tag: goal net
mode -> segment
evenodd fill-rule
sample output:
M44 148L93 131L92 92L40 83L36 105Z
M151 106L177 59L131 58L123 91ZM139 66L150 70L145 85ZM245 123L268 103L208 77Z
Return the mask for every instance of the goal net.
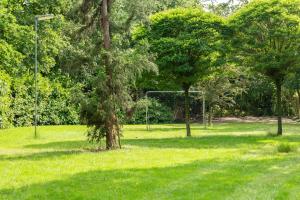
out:
M145 108L145 121L147 130L150 130L152 124L183 123L185 122L185 111L184 106L185 100L184 95L184 91L147 91L145 97L145 104L144 102ZM202 91L189 91L190 109L190 119L192 123L201 123L205 124L205 101L204 96Z

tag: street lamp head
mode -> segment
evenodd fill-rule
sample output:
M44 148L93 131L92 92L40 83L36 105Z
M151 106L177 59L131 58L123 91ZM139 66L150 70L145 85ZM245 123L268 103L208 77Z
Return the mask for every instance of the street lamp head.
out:
M35 16L36 20L40 21L47 20L54 18L54 15L52 14L47 14L45 15L39 15Z

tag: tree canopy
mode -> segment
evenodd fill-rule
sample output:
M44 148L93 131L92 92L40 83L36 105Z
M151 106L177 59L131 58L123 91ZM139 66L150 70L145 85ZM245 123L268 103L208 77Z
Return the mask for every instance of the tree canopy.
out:
M277 104L278 126L278 134L281 135L282 133L281 117L282 113L281 106L281 87L284 80L288 73L299 67L300 63L300 58L299 54L300 50L300 1L278 0L257 0L250 3L231 16L229 22L234 31L233 39L233 43L236 55L236 59L241 62L242 66L247 66L269 77L275 84L277 88Z
M224 51L223 34L225 27L222 18L218 17L199 8L195 9L188 8L184 9L174 9L158 13L150 17L149 25L137 28L134 35L135 39L140 40L146 39L150 45L150 51L156 54L156 62L159 67L160 76L165 80L169 81L185 90L186 102L185 106L187 129L187 135L190 136L189 119L189 111L188 92L191 86L195 84L200 79L210 73L212 68L221 65Z

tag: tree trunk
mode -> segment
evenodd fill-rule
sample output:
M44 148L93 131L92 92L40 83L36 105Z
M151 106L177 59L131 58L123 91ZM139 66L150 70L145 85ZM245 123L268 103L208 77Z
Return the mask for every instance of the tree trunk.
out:
M185 99L185 115L186 129L187 137L190 137L191 136L190 123L190 107L189 92L189 87L185 87L184 89Z
M213 111L212 107L213 106L209 105L209 111L208 122L208 126L211 127L212 125Z
M282 87L281 89L282 81L280 80L276 80L275 85L276 83L276 91L277 103L276 108L277 112L278 124L278 128L277 135L280 136L282 135Z
M109 12L110 0L102 0L101 7L101 25L103 36L103 46L105 50L104 60L105 64L105 69L107 78L106 85L107 95L108 101L114 100L113 99L113 82L112 84L113 78L113 73L112 66L110 62L110 57L109 53L111 45L110 31ZM109 108L107 109L105 126L106 136L106 149L112 149L116 148L117 144L116 139L116 130L115 126L117 122L116 115L114 110L114 106L108 106Z
M297 89L298 103L298 119L300 119L300 90L298 89Z

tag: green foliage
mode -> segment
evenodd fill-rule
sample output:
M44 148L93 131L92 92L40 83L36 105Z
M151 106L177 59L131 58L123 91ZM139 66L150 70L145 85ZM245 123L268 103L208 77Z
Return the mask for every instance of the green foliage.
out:
M33 77L34 53L34 31L33 27L35 15L40 14L52 13L56 15L55 19L46 22L42 21L39 24L39 47L38 51L39 73L38 91L39 95L38 104L39 124L72 124L79 123L79 106L73 100L71 92L75 89L81 89L80 84L77 84L59 70L61 64L63 60L61 56L63 49L70 46L68 35L63 32L63 28L67 23L62 15L67 15L73 5L70 0L58 1L54 0L49 3L49 1L40 0L31 2L28 5L20 4L20 1L13 0L11 1L0 1L0 70L1 90L6 92L2 92L0 99L1 103L0 111L2 123L1 127L16 126L28 126L33 124L34 98ZM71 26L71 22L67 25Z
M151 16L149 27L144 26L136 29L133 37L137 40L146 39L149 41L151 53L152 52L156 53L157 57L156 61L159 67L160 75L162 81L169 81L181 87L189 87L197 81L209 73L212 67L214 67L220 63L220 58L223 53L219 51L223 45L222 40L222 32L224 28L222 19L207 13L200 9L184 9L180 8L166 11Z
M148 60L147 48L143 49L138 47L135 48L130 48L122 50L121 49L111 50L110 55L114 80L112 82L112 89L106 86L107 77L99 70L103 70L103 68L98 69L99 73L92 77L91 86L91 90L87 92L81 102L81 117L86 124L91 127L88 136L91 141L100 142L100 139L105 136L105 122L111 108L116 113L124 114L126 110L133 103L130 94L130 89L135 86L136 77L140 77L143 71L155 71L157 66ZM114 120L117 120L118 124L122 122L121 119L125 116L115 116ZM114 92L109 98L108 97L109 92Z
M300 58L299 54L300 50L300 1L298 0L291 1L287 0L255 0L250 3L241 9L230 18L229 22L235 32L233 39L234 47L238 50L234 53L238 53L237 59L242 60L242 64L262 73L269 77L273 80L282 82L286 75L293 69L300 67Z
M228 37L227 26L222 19L201 9L201 4L208 1L188 0L115 0L111 6L111 18L112 52L103 52L99 9L94 9L100 1L87 0L83 1L69 0L34 0L25 6L20 0L1 0L0 5L0 116L1 128L32 125L34 108L33 68L34 62L34 15L52 13L56 17L49 21L40 21L39 26L39 81L38 85L39 124L72 124L79 123L80 99L82 103L82 122L95 124L94 117L104 117L103 112L104 108L98 104L102 102L106 108L111 107L124 118L126 111L135 107L133 100L138 100L145 91L156 89L181 90L184 86L189 87L213 72L216 67L223 64L227 48L224 44L224 35ZM236 56L234 61L238 61L241 66L246 66L265 75L282 79L287 76L283 93L283 112L285 116L295 115L294 102L299 86L299 75L295 68L299 67L299 0L260 0L252 2L230 17L229 24L233 30L233 52ZM249 74L227 79L223 79L224 70L217 75L208 76L216 85L211 82L209 95L218 100L216 107L220 107L220 112L232 114L274 115L274 85L258 74ZM248 0L238 1L238 5L229 0L220 4L210 4L217 1L209 1L207 8L213 13L226 16ZM114 73L113 95L107 99L109 90L104 84L106 80L104 58L109 53ZM171 112L163 104L153 103L157 107L151 116L158 116L153 122L167 122ZM242 95L236 95L235 91L229 95L225 88L241 80L246 82L246 88ZM143 109L136 109L132 123L140 123L144 120ZM86 2L85 16L78 12L81 2ZM159 73L154 63L155 59L159 69ZM222 92L213 94L217 90ZM138 101L136 107L141 106ZM178 8L166 11L171 8Z
M205 91L205 99L211 107L217 106L224 107L231 107L236 104L235 97L243 93L245 89L245 81L241 78L242 74L241 69L233 66L224 66L221 70L217 70L213 73L205 78L201 81L197 85L200 91Z
M12 103L11 98L11 77L3 71L0 70L0 128L7 128L11 126L12 124L12 118L11 103Z
M40 76L40 80L38 86L38 102L39 124L51 125L56 124L79 124L79 105L75 103L71 93L72 93L75 88L80 88L80 86L71 82L66 78L60 77L60 79L54 80L50 80L46 78ZM33 124L34 106L34 97L33 78L30 74L26 76L20 77L15 81L13 86L14 96L12 106L12 110L14 114L14 126L28 126Z
M267 79L263 75L255 73L251 73L243 78L245 82L245 91L241 94L235 97L236 104L235 108L237 113L234 114L238 115L242 115L261 116L271 116L275 114L274 107L274 98L275 88L273 84Z
M156 54L156 63L159 68L159 75L158 80L162 86L170 84L179 87L185 91L185 111L187 132L187 136L191 136L189 123L190 117L190 108L189 95L188 91L192 85L210 73L212 69L221 64L224 57L225 46L223 42L223 33L227 30L221 17L220 18L199 8L178 8L157 13L150 17L150 23L146 26L142 26L137 28L134 33L134 39L142 41L147 40L150 45L150 51Z
M161 103L158 100L151 98L146 99L142 99L137 102L135 106L135 109L133 115L128 121L129 124L145 124L146 110L146 106L148 106L148 123L151 124L171 123L173 120L173 113L171 109L167 106Z
M235 59L243 65L263 74L269 78L275 83L276 89L276 98L277 102L276 107L276 111L278 118L278 135L282 135L282 84L288 74L292 71L300 67L300 58L299 54L300 50L300 1L296 0L292 1L288 0L254 0L234 14L229 21L229 23L233 30L232 41L235 57Z
M294 147L292 146L290 145L292 144L286 143L280 143L277 147L277 151L280 153L288 153L294 151Z

